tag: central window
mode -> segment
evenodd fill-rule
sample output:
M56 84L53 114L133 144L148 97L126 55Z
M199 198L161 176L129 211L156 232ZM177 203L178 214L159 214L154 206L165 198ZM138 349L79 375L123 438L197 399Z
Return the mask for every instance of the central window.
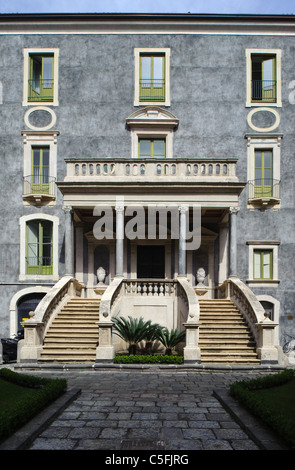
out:
M165 101L165 58L164 54L158 55L140 54L140 92L139 97L140 101Z
M166 144L165 139L139 139L138 143L139 147L139 151L138 153L139 157L144 158L152 157L153 158L165 158L166 154Z
M156 105L160 102L162 106L170 106L170 48L134 48L135 63L134 104L135 106L146 105Z

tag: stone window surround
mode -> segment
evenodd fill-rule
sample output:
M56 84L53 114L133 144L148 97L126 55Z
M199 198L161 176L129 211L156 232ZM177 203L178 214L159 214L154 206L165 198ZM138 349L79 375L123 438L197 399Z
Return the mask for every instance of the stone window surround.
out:
M49 147L49 176L55 178L57 177L57 137L59 133L56 131L22 131L24 147L23 172L23 177L26 177L32 174L32 147ZM49 201L49 205L55 204L55 200L50 202ZM30 204L28 202L24 201L25 206Z
M153 139L160 138L165 139L166 151L165 158L173 158L173 140L174 130L178 125L178 119L169 112L157 106L147 106L138 110L126 119L126 123L131 130L131 154L132 158L139 158L139 138Z
M57 48L23 48L24 60L24 64L23 87L23 101L22 106L28 106L41 104L45 104L48 106L58 106L58 71L59 49ZM53 84L53 101L28 101L28 91L29 69L29 58L30 54L52 54L53 56L54 69Z
M282 107L281 76L281 56L282 52L281 49L255 49L246 49L246 107L254 107L265 106ZM252 102L251 98L252 94L251 90L252 72L252 60L251 58L252 54L271 55L276 55L276 73L277 91L276 102L272 103L268 102Z
M135 66L135 79L134 88L135 92L134 99L134 106L145 106L149 105L170 106L170 48L134 48ZM140 53L161 53L165 54L165 101L161 102L149 101L139 101L139 90L140 68Z
M41 213L35 213L25 216L21 216L19 220L20 228L20 269L19 280L59 280L58 271L58 232L59 218L56 216L52 216L47 214ZM26 261L25 263L26 255L26 236L26 223L34 220L44 220L51 221L53 225L52 237L53 241L53 275L36 275L26 274Z
M281 150L281 146L282 134L246 134L245 138L247 138L247 181L251 181L255 180L255 150L263 150L267 149L272 150L273 156L273 172L272 179L280 181L280 170ZM252 208L252 204L248 204L248 208Z
M248 254L249 263L248 267L249 271L249 278L247 281L248 285L252 287L262 287L277 286L280 281L278 278L278 248L281 242L277 241L259 241L248 241L247 244L249 247L249 256ZM273 278L269 280L265 279L259 280L253 278L254 270L253 262L253 258L254 250L272 250L273 254Z

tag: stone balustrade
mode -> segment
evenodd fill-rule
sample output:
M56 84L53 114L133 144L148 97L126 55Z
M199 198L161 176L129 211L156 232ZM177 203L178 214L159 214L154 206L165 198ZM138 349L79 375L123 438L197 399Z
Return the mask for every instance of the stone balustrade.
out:
M66 174L65 181L98 180L107 180L124 179L125 181L134 179L141 180L159 178L170 180L201 180L216 179L237 180L236 173L236 164L237 160L232 158L222 159L176 159L172 158L160 159L143 158L137 159L127 159L123 158L111 159L103 158L105 159L66 159Z

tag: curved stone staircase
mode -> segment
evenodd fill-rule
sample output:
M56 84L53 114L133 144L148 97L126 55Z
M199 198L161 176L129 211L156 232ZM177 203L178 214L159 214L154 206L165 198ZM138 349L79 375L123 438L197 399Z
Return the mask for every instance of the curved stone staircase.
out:
M85 363L94 362L96 357L96 348L98 341L98 327L100 300L80 298L71 298L58 314L52 323L48 331L44 340L43 350L39 362L46 363L58 362L59 363Z
M256 350L254 339L248 326L240 311L231 300L217 300L199 300L200 306L200 317L199 344L201 352L201 360L202 364L241 364L260 365Z

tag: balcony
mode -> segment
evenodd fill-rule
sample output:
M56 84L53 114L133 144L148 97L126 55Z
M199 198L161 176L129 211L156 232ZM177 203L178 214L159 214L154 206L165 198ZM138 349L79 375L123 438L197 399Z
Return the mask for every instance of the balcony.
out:
M128 181L161 183L166 182L174 182L221 181L238 181L236 174L236 159L196 159L150 158L124 159L66 159L67 168L65 181L94 181L96 180L101 182L106 181L115 183L116 181L123 180L127 183Z
M280 181L275 179L256 179L248 182L248 203L253 206L256 206L264 208L276 206L280 203Z
M32 79L28 81L28 102L53 102L53 96L54 84L52 79Z
M56 199L56 183L55 185L56 178L45 175L30 175L24 177L23 196L23 200L29 203L35 203L38 205L49 202Z
M139 90L140 90L139 99L141 101L158 101L160 102L165 101L165 80L163 79L140 79L140 83Z
M275 103L277 98L277 82L274 80L256 80L252 81L252 102L258 102Z

